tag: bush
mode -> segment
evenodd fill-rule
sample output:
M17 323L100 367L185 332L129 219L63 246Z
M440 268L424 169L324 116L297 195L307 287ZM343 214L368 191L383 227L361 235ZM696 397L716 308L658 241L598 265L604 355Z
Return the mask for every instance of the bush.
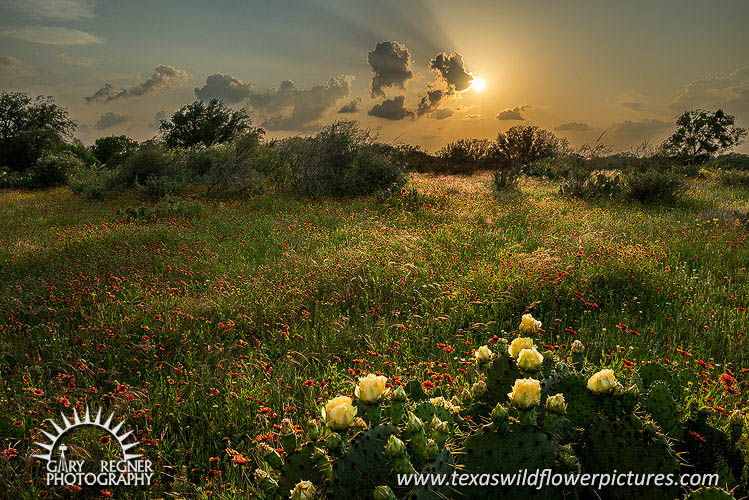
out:
M90 149L91 154L102 164L106 164L111 163L115 165L121 163L125 156L131 151L138 147L138 143L134 140L124 135L112 136L98 138Z
M685 182L683 178L675 172L669 169L665 170L660 170L656 168L650 168L643 171L641 170L632 172L627 175L626 188L626 194L628 198L645 203L649 203L657 201L672 201L678 198L685 188Z
M164 176L150 176L146 178L145 182L141 183L136 179L134 187L139 196L144 199L153 200L161 198L167 195L177 194L185 185L184 181L176 177Z
M75 170L84 166L84 165L72 152L66 151L59 154L46 154L40 158L29 170L29 187L40 188L55 186L65 184L69 174Z
M159 143L155 142L146 142L129 154L120 168L117 177L118 184L123 187L133 187L137 182L141 184L147 183L151 177L177 177L181 174L176 167L176 160L174 151Z
M517 189L521 172L518 170L510 168L511 169L501 169L494 171L492 179L492 186L497 191L508 191Z
M116 188L118 171L104 167L100 165L96 165L91 167L82 166L73 170L70 174L68 180L68 184L73 192L83 196L88 199L96 200L100 200L106 197Z
M449 165L453 173L471 173L481 168L486 166L486 159L490 146L490 142L485 139L461 139L447 144L436 154L439 158Z
M562 195L589 200L611 198L618 196L623 190L623 183L619 172L608 172L596 170L596 164L594 160L572 155L566 158L567 170L565 180L560 189Z
M729 170L720 172L719 179L720 183L726 186L733 187L733 186L740 187L749 188L749 171Z

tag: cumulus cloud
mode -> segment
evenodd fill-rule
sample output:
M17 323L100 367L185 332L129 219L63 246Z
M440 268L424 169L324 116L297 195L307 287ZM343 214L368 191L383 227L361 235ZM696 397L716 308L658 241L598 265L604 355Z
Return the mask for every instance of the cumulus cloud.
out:
M466 120L474 120L483 119L485 118L484 115L480 114L470 114L465 116L461 119Z
M93 6L93 2L78 0L0 0L0 6L13 9L21 12L32 17L65 20L89 19L94 17Z
M390 120L401 120L407 118L413 117L414 113L405 107L405 96L397 96L390 99L386 99L380 103L375 105L368 111L368 115Z
M508 108L499 112L496 118L501 121L510 120L525 120L522 114L525 110L530 108L532 106L526 105L520 105L513 108Z
M169 117L169 113L167 111L161 110L155 114L153 122L149 123L149 128L154 129L158 129L161 121L166 119Z
M0 37L16 39L27 42L50 45L66 46L67 45L88 45L101 43L105 40L98 36L79 30L60 27L38 26L18 26L14 27L8 27L0 29Z
M466 71L464 64L462 54L455 52L449 54L442 52L436 55L429 63L430 69L436 71L447 86L449 92L455 91L460 92L469 88L473 79L472 75Z
M441 89L434 88L427 91L427 95L421 97L421 98L416 111L417 116L422 116L426 114L430 114L436 111L447 95L447 92Z
M691 83L682 90L668 106L675 112L680 113L686 110L697 108L704 108L714 110L720 107L730 114L749 115L749 66L745 66L724 77L702 79Z
M606 135L615 147L622 148L637 146L641 144L645 141L650 142L659 142L667 136L673 129L673 123L666 122L656 119L647 119L639 121L633 121L627 120L613 124L607 131Z
M646 111L642 103L634 101L626 101L621 103L621 107L622 106L629 109L637 111Z
M11 56L0 56L0 66L4 67L8 67L12 68L21 66L21 61L18 59Z
M245 83L230 75L224 74L214 74L207 77L206 83L202 88L196 87L194 90L196 97L204 101L207 101L215 98L219 99L228 104L234 104L242 101L248 98L253 88L252 83Z
M390 87L397 87L405 89L406 82L414 76L411 66L411 56L406 46L398 41L384 41L378 43L373 51L369 52L367 60L374 74L371 86L371 97L384 96L384 89Z
M454 110L453 110L449 108L442 108L434 111L430 116L438 120L446 119L451 117L455 114Z
M338 111L339 114L344 114L355 113L358 111L362 101L361 97L358 97L343 105Z
M103 87L95 92L91 96L85 97L86 103L101 102L109 102L114 100L142 96L172 88L190 79L188 71L177 69L168 65L157 65L152 75L145 81L129 89L118 89L108 83Z
M122 124L126 122L131 118L127 115L123 115L111 112L107 112L101 116L94 126L98 130L105 130Z
M332 78L324 85L317 85L309 89L300 89L290 80L284 81L278 86L261 93L251 92L248 98L249 107L264 118L262 125L269 130L305 130L315 125L325 112L336 105L338 101L349 96L353 75L340 75Z
M579 122L569 122L555 127L554 131L571 131L576 132L589 131L593 129L587 124Z

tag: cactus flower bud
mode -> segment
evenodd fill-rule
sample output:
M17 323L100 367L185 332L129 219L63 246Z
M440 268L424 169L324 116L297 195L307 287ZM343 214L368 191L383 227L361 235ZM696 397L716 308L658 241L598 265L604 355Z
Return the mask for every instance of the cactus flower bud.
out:
M517 358L519 354L523 349L535 347L531 338L524 337L520 337L513 340L508 347L508 352L513 359Z
M586 350L583 344L580 340L575 340L572 344L570 350L573 353L580 354L578 353L582 353Z
M256 482L262 491L269 497L274 496L278 488L278 483L265 472L261 469L256 469L254 472L254 478Z
M330 453L333 453L340 449L343 443L341 436L337 433L333 432L326 437L325 443L326 447Z
M385 485L381 485L376 487L373 494L374 500L396 500L396 497L391 488Z
M259 443L258 448L258 452L261 457L272 467L276 469L280 469L283 463L281 458L277 451L271 447L264 443Z
M548 397L545 403L545 407L547 411L560 415L564 415L567 409L567 405L565 401L564 396L561 392L555 395Z
M471 400L471 392L467 389L463 389L460 396L463 401L468 401L470 398Z
M640 395L640 391L636 384L632 385L626 389L626 394L632 397L636 398Z
M290 490L290 496L291 500L313 500L316 493L316 489L312 483L308 481L303 480L296 484L295 488L292 490Z
M309 420L306 428L309 439L313 441L317 440L319 437L319 427L317 421L313 420Z
M284 450L288 455L294 452L297 446L297 439L296 432L292 423L290 419L284 418L281 423L281 440Z
M478 382L474 383L471 389L471 394L474 399L480 399L487 391L487 384L483 380Z
M447 422L441 420L435 415L431 422L432 429L438 432L446 434L450 431Z
M605 394L612 391L617 382L613 370L609 369L605 369L600 371L599 371L590 377L587 383L587 388L597 394Z
M729 423L732 425L743 426L744 420L744 418L740 410L735 410L731 415L729 418Z
M507 421L509 417L509 412L502 404L498 403L497 404L492 411L490 416L494 422L502 422Z
M390 389L386 387L387 377L383 376L377 376L370 373L365 377L359 378L358 383L355 389L355 394L364 404L376 404L382 401L390 391Z
M540 321L534 319L531 314L524 314L521 318L521 323L519 327L521 334L526 335L530 335L535 334L539 332L542 325Z
M280 430L281 434L286 434L290 433L295 432L294 429L293 425L290 419L286 418L284 418L281 423L281 428Z
M403 386L399 386L394 390L392 395L391 397L393 401L405 402L407 399L407 395Z
M492 352L487 345L484 345L474 352L474 357L478 363L485 363L490 361L492 357L493 353Z
M517 358L517 366L522 370L528 372L536 371L542 364L544 359L543 355L537 351L535 347L530 348L525 348L520 351Z
M347 429L353 421L357 413L357 409L353 407L351 398L344 396L339 396L328 401L322 411L322 416L328 427L338 431Z
M512 392L508 394L509 399L514 403L517 408L525 410L532 408L539 404L540 400L540 382L535 379L516 379L513 388Z
M423 429L423 423L413 412L409 412L407 419L406 428L406 432L413 434L419 432Z
M426 442L426 454L427 460L431 461L435 459L439 453L439 447L434 439L428 439Z
M624 387L620 382L616 382L614 385L613 390L613 394L616 396L620 396L624 395L626 391Z
M393 458L403 456L406 454L406 447L404 443L397 436L393 434L389 438L387 443L385 447L385 454L389 457Z

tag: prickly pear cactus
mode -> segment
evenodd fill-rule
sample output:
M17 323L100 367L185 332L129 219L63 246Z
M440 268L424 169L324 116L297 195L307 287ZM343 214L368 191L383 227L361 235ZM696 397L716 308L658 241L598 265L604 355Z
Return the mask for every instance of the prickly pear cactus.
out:
M587 377L579 373L570 373L560 378L553 391L555 393L562 393L567 404L567 419L575 425L579 427L587 427L592 424L596 418L599 408L599 401L591 392L587 387Z
M547 434L531 426L522 426L518 424L512 424L508 434L488 431L484 427L465 439L459 461L464 467L464 472L471 474L511 474L523 469L534 471L553 467L558 453L556 447ZM506 487L484 485L461 488L460 492L465 498L496 499L525 499L534 498L545 499L562 498L562 491L558 488L537 490L531 487Z
M638 374L645 390L649 390L655 381L662 381L666 383L671 390L674 398L681 398L682 394L682 389L681 385L671 371L663 365L653 362L649 362L640 366L638 370Z
M322 464L315 460L316 447L311 443L306 443L300 447L293 453L286 457L285 462L281 470L280 476L278 481L279 485L279 491L285 494L292 490L298 482L303 480L310 481L317 485L322 485L328 480L330 471ZM322 451L318 449L318 454Z
M435 415L441 420L452 426L454 419L454 414L449 410L443 406L436 405L429 401L422 401L414 407L413 412L420 420L426 424L429 424Z
M422 384L417 380L412 380L404 385L404 389L407 395L409 400L414 401L419 401L426 400L428 397L426 393L423 388Z
M644 401L644 407L650 414L661 429L663 433L671 437L677 437L681 435L681 422L676 403L671 395L670 387L666 383L661 380L657 380L652 383Z
M382 424L357 434L352 440L346 454L333 464L333 473L330 483L330 493L332 498L348 499L353 498L366 497L377 485L388 485L398 494L396 487L396 475L392 473L390 462L383 452L389 436L400 433L397 427L387 424Z
M637 417L631 414L628 418L617 420L601 419L585 430L579 448L579 456L583 470L588 473L611 473L615 470L647 474L647 473L676 474L679 469L679 463L664 436L647 431ZM676 498L678 491L676 487L640 487L635 486L626 488L604 488L601 496L613 500L634 498L660 500L664 498Z
M553 370L541 381L541 405L543 405L547 397L557 393L556 388L559 380L570 372L569 367L563 363L557 363Z
M435 459L424 467L421 474L444 474L451 475L455 470L455 463L454 456L446 447ZM412 497L417 500L440 500L451 497L451 491L448 487L436 488L429 486L420 486L414 488L411 493Z
M704 487L691 491L685 498L685 500L735 500L735 498L729 493L721 488L713 487Z
M505 350L501 350L493 359L486 372L487 397L492 403L505 402L507 398L507 394L511 391L515 380L524 377L516 365L516 363Z
M684 460L691 465L696 473L711 473L717 471L720 476L720 484L733 487L742 476L742 472L744 468L744 458L742 454L731 441L725 431L707 423L707 417L706 410L700 410L698 413L684 423L682 438L680 444L679 451L684 453Z

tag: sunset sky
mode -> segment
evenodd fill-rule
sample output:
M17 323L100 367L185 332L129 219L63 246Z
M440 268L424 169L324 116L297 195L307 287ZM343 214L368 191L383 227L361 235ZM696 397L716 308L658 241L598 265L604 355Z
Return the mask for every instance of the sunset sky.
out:
M158 119L197 98L221 97L231 106L248 108L254 122L266 128L270 137L311 131L338 118L356 119L388 140L419 144L432 151L459 137L492 137L514 125L530 123L547 128L577 144L592 141L606 130L603 141L617 150L632 149L647 139L656 144L671 131L674 117L686 109L722 107L746 127L749 123L749 1L662 1L653 2L619 1L383 1L321 0L257 2L229 1L0 0L0 88L50 95L68 108L80 125L76 135L87 143L103 135L126 134L140 140L153 136Z

